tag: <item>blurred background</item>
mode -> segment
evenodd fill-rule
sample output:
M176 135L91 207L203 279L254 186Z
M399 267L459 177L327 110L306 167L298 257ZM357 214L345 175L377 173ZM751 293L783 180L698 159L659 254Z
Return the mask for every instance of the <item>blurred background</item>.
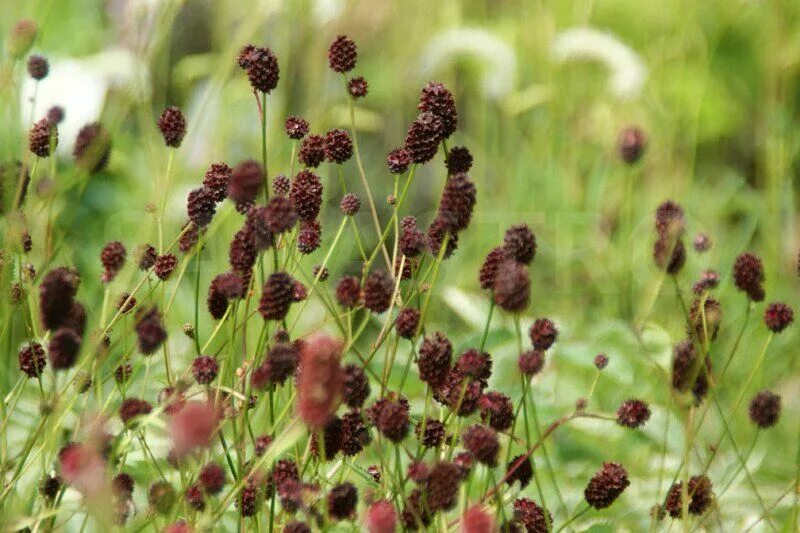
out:
M478 207L471 227L460 239L458 252L445 265L434 320L460 351L479 342L489 299L477 284L477 271L487 251L501 243L504 230L512 223L527 222L537 234L539 250L532 271L532 305L523 325L542 315L555 319L562 333L535 388L543 421L554 420L587 394L595 375L593 357L602 351L612 361L599 380L593 401L597 410L612 411L629 395L651 401L654 415L644 432L634 433L594 421L578 422L554 436L549 448L567 507L573 510L589 477L604 459L624 461L634 482L620 503L605 513L591 513L580 523L596 532L648 527L648 510L655 501L667 417L664 491L682 455L684 411L668 403L668 383L651 369L653 362L669 371L672 346L686 336L674 286L652 264L653 211L664 199L673 198L686 208L689 235L706 232L714 245L703 255L691 252L678 284L687 294L703 269L718 269L724 320L714 358L724 359L744 319L746 301L729 280L733 259L749 249L763 256L767 274L767 299L798 305L796 183L800 167L800 3L795 0L664 0L438 1L254 0L3 0L0 31L6 32L19 18L30 17L41 26L34 52L50 58L50 75L35 88L31 81L2 106L2 160L18 157L21 134L52 105L63 105L67 115L60 129L60 164L68 167L74 135L83 124L100 118L113 133L113 153L109 167L81 193L64 185L55 200L71 238L57 262L75 264L83 274L82 300L101 302L99 250L109 240L121 239L130 249L155 235L147 205L161 202L159 185L167 157L155 125L160 111L177 104L188 116L188 135L176 156L166 220L174 235L185 220L185 194L200 182L211 161L237 162L260 154L260 128L254 96L234 57L247 42L270 47L280 60L280 83L268 100L270 174L287 173L291 147L281 128L287 114L303 115L317 133L350 124L341 79L328 69L326 51L332 39L343 32L355 40L360 51L356 73L368 79L369 95L357 103L356 122L367 174L383 222L390 216L385 199L394 185L384 163L387 150L401 145L423 85L432 79L446 83L456 95L460 127L450 144L467 146L476 159L471 174L478 188ZM777 501L774 522L789 525L795 475L800 384L797 325L775 339L752 392L768 387L783 396L784 415L777 427L762 433L748 465L768 506ZM740 530L761 514L752 492L739 475L705 526L726 531ZM496 362L492 388L517 390L516 353L511 318L496 314L488 345ZM731 405L767 335L758 305L727 383L718 392L723 405ZM407 207L427 225L436 208L445 170L440 156L418 172ZM227 208L204 257L203 275L209 277L225 268L228 239L241 223L239 215ZM639 126L647 135L647 148L639 164L625 165L617 152L618 133L626 126ZM193 287L187 281L177 294L174 329L193 318ZM711 467L711 480L725 486L737 467L729 445ZM334 275L359 270L357 247L350 238L335 259ZM731 427L741 448L752 441L755 429L741 408ZM632 183L632 238L619 233L627 183ZM330 242L337 218L338 197L329 197L323 237ZM709 415L700 439L710 445L721 432L720 420ZM368 210L362 209L359 222L368 241L375 242ZM354 160L343 167L349 184L361 192ZM339 180L331 167L320 168L326 186ZM321 262L326 241L306 266ZM627 276L634 278L632 294L622 291ZM311 305L312 317L322 318L324 309Z

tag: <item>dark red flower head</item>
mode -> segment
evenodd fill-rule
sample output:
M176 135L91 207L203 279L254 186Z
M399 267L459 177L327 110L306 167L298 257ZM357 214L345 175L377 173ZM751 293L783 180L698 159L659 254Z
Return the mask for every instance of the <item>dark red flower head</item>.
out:
M243 205L248 205L254 202L260 191L264 181L264 173L260 164L253 160L246 160L235 167L232 171L228 185L228 195L235 203Z
M47 110L46 118L49 122L55 125L59 124L64 121L65 116L65 112L63 107L59 106L53 106Z
M418 363L420 379L430 385L434 390L439 388L447 377L450 369L453 351L452 345L448 338L441 332L435 332L423 339L419 349Z
M29 148L32 153L38 157L44 158L49 157L54 150L58 142L58 134L56 125L49 122L46 118L43 118L35 123L29 133Z
M319 177L313 172L309 170L302 170L296 174L292 181L290 195L291 200L294 202L294 206L298 216L302 220L315 220L319 214L322 202L323 186Z
M447 180L441 198L437 217L443 224L444 229L451 234L456 234L468 227L476 202L476 189L474 184L467 174L460 173L452 176Z
M303 343L300 350L300 370L298 386L298 412L301 418L311 427L320 428L329 422L340 403L343 385L343 375L340 363L343 347L341 342L330 337L324 336L316 336Z
M353 408L360 408L369 395L370 391L369 381L365 371L359 365L353 364L348 364L343 369L344 380L343 387L343 400L346 405Z
M481 505L476 504L472 506L461 516L460 523L460 533L489 533L499 531L493 513Z
M493 289L500 265L511 258L504 247L496 247L489 252L484 260L479 273L479 282L482 289Z
M205 491L210 494L218 494L224 486L226 477L224 468L214 463L209 463L202 468L199 475L199 482Z
M484 380L488 380L491 375L492 364L491 355L485 352L479 352L477 349L471 348L461 353L456 363L456 368L464 375L477 379Z
M364 77L359 76L350 79L347 86L349 94L355 99L362 98L366 96L368 92L368 84Z
M377 270L368 275L365 281L363 288L364 306L371 311L375 313L383 313L390 307L394 291L394 282L391 276L385 270Z
M346 520L355 514L355 510L358 500L358 492L354 485L348 482L344 482L331 488L328 494L328 515L333 518L339 520Z
M506 232L504 236L504 248L509 256L518 262L525 264L530 264L534 259L537 249L537 243L536 238L533 232L527 224L522 223L520 224L512 225Z
M73 151L73 156L76 166L87 172L96 173L102 171L107 165L110 158L111 144L111 136L107 129L100 123L95 122L86 125L81 129L77 135Z
M163 343L167 337L167 332L164 327L162 317L159 311L155 307L148 310L141 310L137 315L137 319L135 327L138 339L138 346L141 352L145 355L152 355Z
M108 283L114 279L125 263L127 252L125 247L120 241L112 241L107 243L101 252L101 262L105 270L102 276L102 281Z
M760 428L765 429L774 426L778 421L781 409L781 397L768 390L764 390L755 395L750 404L749 409L750 419Z
M241 68L246 69L248 78L253 89L265 93L269 93L276 87L279 80L279 67L277 58L269 48L259 47L252 45L247 45L240 53L238 59L238 63Z
M442 120L439 116L429 112L422 112L414 121L409 128L405 138L405 149L408 153L412 162L420 164L426 163L434 157L438 149L439 143L442 139L444 127Z
M353 143L347 131L339 128L335 128L330 130L326 133L324 147L325 156L331 163L341 164L350 159L353 153Z
M377 428L385 437L394 442L399 442L405 438L408 433L410 424L409 415L409 406L406 399L402 397L395 399L389 397L385 397L380 399L371 407L367 411L367 415L373 422Z
M58 267L45 274L39 286L39 295L41 319L45 329L54 330L65 323L72 308L80 280L75 270L67 267Z
M400 310L397 316L395 326L397 334L402 338L411 339L415 336L419 324L420 314L416 308L407 307Z
M770 303L765 310L764 318L766 326L774 333L780 333L793 322L793 309L788 305L782 302Z
M654 243L653 254L654 260L657 266L671 275L677 275L685 264L686 258L686 253L685 246L682 240L664 236L660 236Z
M44 349L39 343L33 341L21 348L18 353L18 360L20 371L24 373L28 378L34 378L41 375L42 371L46 365L46 361Z
M210 191L215 202L221 202L227 197L228 191L228 186L232 173L232 169L224 162L210 164L210 168L205 173L203 181L203 186Z
M643 426L648 420L651 414L651 411L646 403L637 399L630 399L623 402L617 410L617 424L631 428L638 428Z
M471 169L473 162L473 158L469 150L465 147L458 146L451 148L447 155L446 162L446 166L450 174L465 173Z
M424 252L427 244L427 240L425 235L417 226L416 218L412 216L405 216L401 222L401 234L398 242L400 250L406 257L411 258L417 257Z
M359 280L354 276L348 275L341 278L337 285L336 292L336 298L340 305L347 308L352 308L357 306L361 299L361 289Z
M459 483L461 479L461 471L459 467L453 463L449 462L439 462L431 468L425 488L427 495L427 501L429 509L433 512L452 509L455 506L459 489Z
M591 479L584 492L584 496L588 504L598 510L609 507L622 493L630 484L627 471L621 464L612 462L604 462L602 467Z
M204 186L191 190L187 199L187 211L188 217L197 227L205 227L210 223L215 213L216 207L215 193Z
M416 434L423 446L431 448L441 445L445 437L445 426L441 421L432 419L427 419L418 423L415 430Z
M310 254L317 250L321 244L321 227L318 220L313 220L309 221L303 221L300 225L297 238L297 247L299 252L303 254Z
M462 436L462 440L465 447L475 458L478 461L491 467L496 465L500 447L499 441L496 432L492 429L486 426L477 424L468 428Z
M533 500L526 498L521 498L514 501L513 506L515 521L521 523L529 533L545 533L552 530L553 520L550 512L536 504Z
M349 193L344 195L340 203L340 209L344 215L349 216L353 216L358 213L361 205L361 201L357 194L353 193Z
M135 252L135 256L138 268L143 271L148 270L153 267L158 256L157 250L151 244L144 244L139 246L138 246Z
M192 367L192 373L198 383L202 385L208 385L216 378L219 370L219 365L215 358L210 356L198 356L193 360Z
M658 206L655 213L655 228L658 236L666 240L673 240L683 235L686 226L685 213L682 207L677 203L671 200L667 200Z
M620 133L618 141L618 149L621 159L628 164L633 164L637 162L645 150L647 143L647 138L644 132L639 127L625 127Z
M734 284L740 291L745 292L752 301L758 302L763 301L765 295L763 285L765 278L763 263L759 257L753 253L744 253L737 257L733 267Z
M442 138L449 138L456 130L458 123L458 116L453 95L447 87L441 83L431 81L422 89L418 109L423 112L431 112L440 118L442 122Z
M516 481L520 481L520 488L523 489L527 486L533 477L533 467L530 458L523 455L518 455L511 460L508 464L506 482L509 486L513 485Z
M527 269L521 264L514 261L506 261L499 267L494 286L494 299L496 304L505 310L511 312L520 312L526 309L528 305L530 293L530 279Z
M47 59L42 56L33 54L28 58L27 67L28 74L35 80L39 81L45 78L49 72L49 64Z
M166 253L159 256L158 257L153 268L155 275L162 280L167 280L171 275L175 269L178 263L177 257L171 253Z
M287 135L290 139L297 140L302 139L309 131L309 125L308 121L301 117L297 116L290 116L286 118L284 125L284 129Z
M357 58L357 47L353 40L344 35L339 35L330 45L328 53L329 64L331 69L337 72L342 73L348 72L355 67Z
M314 168L318 167L325 160L325 138L320 135L311 134L303 139L298 154L298 158L301 163L307 167Z
M445 220L437 216L428 227L427 236L427 243L429 252L434 256L438 256L445 239L449 234L446 248L444 252L444 259L449 259L456 250L458 246L458 234L450 234L447 229L447 224Z
M549 318L540 318L533 323L529 331L529 335L534 348L538 350L548 350L556 340L559 332L555 324Z
M51 365L55 370L65 370L71 368L76 362L82 342L81 338L72 328L62 327L55 331L48 344L48 354Z
M258 308L259 312L265 320L283 320L286 316L293 300L295 287L295 280L288 274L284 272L275 272L269 276L264 285Z
M364 525L369 533L395 533L397 525L397 512L392 504L389 500L379 500L370 506L366 514L364 521Z
M391 150L387 155L387 164L389 169L392 174L404 174L411 163L411 154L406 148L397 148Z
M150 403L144 400L138 398L128 397L123 401L119 411L119 414L122 421L125 424L136 417L148 414L152 411L152 407Z
M187 126L185 117L179 108L172 106L165 109L161 114L158 120L158 127L162 135L167 146L177 148L180 146L185 135Z
M481 414L481 420L497 431L505 431L512 427L514 419L514 407L509 397L501 392L490 391L483 394L479 399L478 403Z
M606 355L602 354L597 354L594 359L594 363L595 367L599 370L601 370L605 369L608 363L608 358Z
M699 516L705 513L710 507L715 497L713 491L713 486L711 480L705 475L697 475L690 478L688 483L687 492L689 496L688 511L691 515ZM664 509L673 518L681 518L683 514L682 504L683 482L677 482L672 485L668 493Z

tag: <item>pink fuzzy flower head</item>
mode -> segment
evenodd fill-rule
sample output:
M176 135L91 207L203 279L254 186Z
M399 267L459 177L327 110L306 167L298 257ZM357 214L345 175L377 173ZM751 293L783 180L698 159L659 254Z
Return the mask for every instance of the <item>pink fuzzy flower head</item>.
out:
M210 402L193 401L188 403L171 416L170 433L173 441L175 453L180 456L193 449L209 446L216 432L220 416L219 410Z
M340 365L340 361L342 353L342 343L334 338L321 335L310 339L302 345L300 353L300 374L298 386L298 412L301 418L310 426L320 428L326 425L341 402L341 395L343 383L343 376Z
M492 515L479 505L475 505L471 507L462 515L460 523L460 533L493 533L499 530Z
M106 464L101 455L95 447L87 444L74 443L66 445L59 453L59 460L61 475L65 483L73 487L86 496L100 495L104 490L107 482L106 473Z
M369 533L393 533L396 531L397 519L397 514L395 509L391 502L387 500L379 500L371 505L368 510L365 519L365 525Z

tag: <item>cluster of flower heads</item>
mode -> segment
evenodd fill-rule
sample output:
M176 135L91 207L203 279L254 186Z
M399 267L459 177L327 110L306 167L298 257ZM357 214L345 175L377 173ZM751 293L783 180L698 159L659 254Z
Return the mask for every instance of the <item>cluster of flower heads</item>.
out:
M285 321L292 305L309 297L307 288L279 265L263 279L256 312L276 329L262 351L235 372L246 396L239 398L215 384L225 368L218 355L201 354L195 325L188 323L183 331L197 343L197 354L183 377L162 388L156 404L128 393L133 367L126 355L112 375L123 394L116 414L125 431L140 432L152 418L165 415L171 445L166 461L176 469L199 466L180 493L163 477L146 488L150 512L172 519L180 502L199 515L229 501L224 492L228 485L233 504L242 517L256 517L270 500L288 516L283 531L303 533L326 522L356 520L360 500L367 504L362 523L371 533L425 529L441 514L456 508L459 492L477 465L506 470L497 487L520 487L502 531L552 532L553 514L522 493L534 477L531 449L502 462L501 436L514 430L518 410L507 393L488 389L494 361L484 349L468 348L457 355L448 336L438 331L423 332L424 311L397 298L398 283L411 278L423 253L442 261L457 249L459 235L469 226L477 199L475 184L467 174L474 162L468 149L455 146L445 154L447 177L435 217L424 232L412 215L399 220L398 261L388 271L364 269L363 276L343 275L335 286L335 300L347 314L361 308L377 316L401 304L392 323L397 337L411 342L420 381L449 416L413 415L403 391L373 390L367 361L345 363L349 345L324 333L292 340ZM202 252L202 238L226 198L244 218L228 247L229 269L214 275L207 290L207 311L215 321L224 321L240 301L254 294L258 257L283 245L305 256L321 247L322 180L315 170L324 162L342 166L353 157L355 146L348 131L336 128L314 135L304 117L289 116L283 124L287 137L300 145L296 155L303 168L292 176L275 175L269 192L266 171L258 161L246 160L233 167L223 162L212 163L199 185L188 193L186 220L176 242L180 253ZM220 427L228 420L257 408L260 394L271 397L283 387L293 387L296 414L309 430L308 453L319 464L356 457L372 443L400 451L407 439L416 439L420 452L399 475L396 499L378 491L389 472L374 464L366 470L372 481L362 493L348 480L321 486L298 459L269 457L275 433L250 434L250 444L235 444L248 461L224 465L207 457L218 436L227 449ZM58 455L58 473L45 473L38 490L49 506L68 485L88 497L111 494L115 521L123 525L134 512L135 480L124 470L108 420L101 417L82 430L82 438L64 445ZM86 331L86 309L76 298L81 279L75 270L60 266L43 275L39 284L39 315L49 340L46 348L33 340L19 349L19 369L30 378L40 378L48 363L58 372L75 367ZM709 391L712 366L703 346L715 340L722 321L722 308L709 292L719 285L718 273L706 270L693 288L696 296L688 312L687 338L674 347L671 384L677 392L690 392L698 404ZM529 225L517 223L506 230L502 245L489 251L479 271L479 286L491 293L492 304L517 316L528 308L530 297L529 267L537 254L537 239ZM392 149L386 157L390 173L399 174L432 160L442 143L455 133L459 121L453 95L442 83L430 82L421 91L417 117L408 128L402 148ZM681 206L670 200L656 210L654 258L659 269L676 276L686 264L685 215ZM116 300L117 317L132 314L137 350L146 357L166 349L167 329L161 310L125 291ZM690 515L705 514L715 499L711 481L703 472L670 487L664 504L653 510L657 517L681 518L686 495ZM585 502L597 511L611 506L632 483L624 465L605 461L583 490ZM278 59L270 49L247 44L236 58L255 92L265 97L279 84ZM519 354L517 365L526 384L544 369L546 355L560 335L552 319L538 318L528 329L531 349ZM105 169L110 153L110 134L97 122L80 130L73 155L77 167L91 174ZM349 98L366 97L369 87L364 77L345 77L357 64L357 48L351 38L338 36L327 51L331 70L344 75ZM765 299L763 262L753 253L745 253L736 259L733 271L734 285L755 303ZM175 253L144 243L133 254L136 268L167 281L181 261ZM54 108L29 131L29 148L36 157L49 157L56 145L63 109ZM780 417L781 397L765 389L752 399L749 418L760 428L773 427ZM177 107L166 108L156 123L167 147L179 148L187 131L186 119ZM109 242L100 252L101 282L111 284L126 265L127 249L120 241ZM480 503L469 507L459 520L463 532L498 531L497 516ZM652 413L646 402L633 398L623 401L615 414L618 426L641 429ZM647 139L641 129L629 128L621 134L618 147L623 161L636 164L644 151ZM775 302L765 309L764 320L771 332L780 333L794 321L791 307ZM362 202L355 193L346 193L338 204L344 217L357 215ZM38 81L48 74L47 60L31 55L27 72ZM91 376L84 371L74 385L80 394L92 388ZM185 518L164 529L173 533L193 531ZM328 280L327 266L314 267L314 284ZM697 252L707 251L711 243L704 234L693 241ZM110 349L111 342L106 330L97 341L97 351ZM601 353L593 360L598 371L606 368L609 359ZM453 431L452 419L464 419L464 429ZM579 400L577 414L587 407Z

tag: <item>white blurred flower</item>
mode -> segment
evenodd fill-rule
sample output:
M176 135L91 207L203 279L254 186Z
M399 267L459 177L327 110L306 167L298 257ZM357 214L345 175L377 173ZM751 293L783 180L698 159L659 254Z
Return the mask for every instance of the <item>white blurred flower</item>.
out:
M21 120L24 128L29 129L31 117L35 121L45 116L48 110L54 106L61 106L65 112L64 121L58 126L59 134L58 154L71 154L77 133L85 124L98 120L103 109L107 91L112 88L120 88L129 90L138 98L147 98L150 92L149 75L145 66L127 50L118 48L104 51L95 55L79 59L73 58L51 58L49 75L39 82L38 90L33 79L26 77L21 91ZM36 93L35 107L31 110L31 97Z
M443 32L433 38L423 50L419 69L422 77L430 77L443 65L449 64L454 57L463 55L477 57L481 59L485 65L482 80L483 90L490 98L498 99L506 95L514 88L516 81L516 57L512 48L493 34L486 30L474 28L460 28Z
M632 49L620 41L617 37L610 33L591 28L571 28L560 33L556 36L551 46L551 54L554 60L561 62L576 60L593 60L602 63L608 68L610 76L609 84L611 92L621 99L628 99L637 97L641 91L648 74L647 69L641 57Z

